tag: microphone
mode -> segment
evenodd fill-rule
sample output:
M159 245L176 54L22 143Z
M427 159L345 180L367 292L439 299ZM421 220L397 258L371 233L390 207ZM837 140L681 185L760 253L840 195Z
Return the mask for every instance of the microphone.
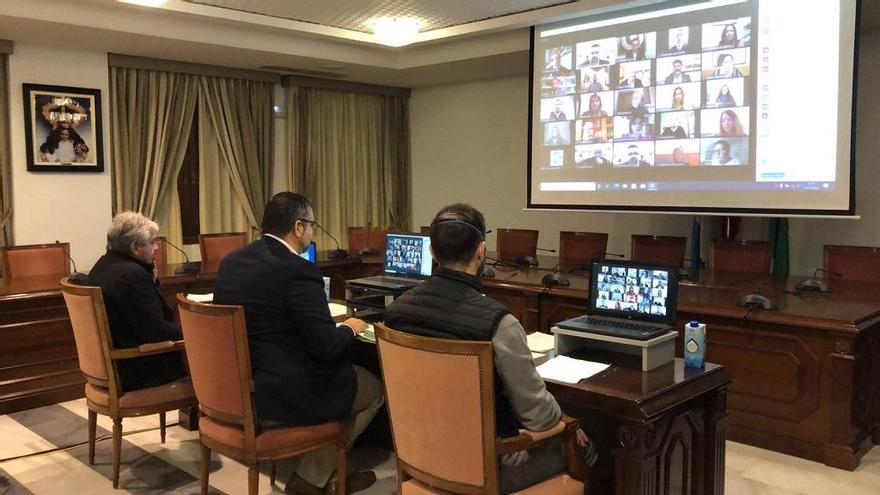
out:
M542 278L542 285L547 286L559 285L560 286L569 286L570 282L567 277L558 271L558 270L562 263L557 263L552 269L551 273L546 274Z
M78 285L86 285L87 275L78 271L74 260L62 246L62 252L67 261L73 266L73 273L67 279L72 283ZM60 246L60 242L57 240L55 240L55 244Z
M607 252L605 254L606 258L609 257L625 258L625 255L617 253L613 253L605 251Z
M170 246L184 255L185 259L185 263L181 266L176 269L175 274L195 273L199 273L199 268L195 263L191 262L186 252L182 249L174 244L170 242L166 239L164 242Z
M327 255L329 259L339 259L348 258L349 254L345 250L341 249L337 239L324 228L323 226L316 222L314 225L318 226L322 232L323 232L335 242L336 248L335 250L331 251Z
M765 310L776 310L778 308L774 300L766 296L760 294L759 291L760 287L764 286L767 280L762 280L757 286L755 291L745 295L738 300L738 305L748 309L744 320L753 309L757 308L761 308Z
M549 249L537 247L536 250L539 251L555 253L558 251L555 249Z
M538 267L539 264L535 257L529 256L518 256L515 261L515 265L519 266L523 265L527 265L531 267Z
M795 286L795 290L794 295L800 295L801 292L806 291L810 291L824 293L828 293L832 292L829 286L824 281L817 279L817 274L820 272L827 273L838 277L842 277L842 274L826 270L822 268L816 268L812 277L802 282L797 283Z

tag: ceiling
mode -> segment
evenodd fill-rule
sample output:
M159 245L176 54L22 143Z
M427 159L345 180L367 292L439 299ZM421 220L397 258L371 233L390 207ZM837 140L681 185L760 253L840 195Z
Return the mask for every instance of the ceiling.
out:
M185 2L315 24L362 32L371 33L370 21L378 17L412 17L421 21L421 31L431 31L514 14L572 2L576 0L399 0L329 0L308 2L284 0L184 0Z

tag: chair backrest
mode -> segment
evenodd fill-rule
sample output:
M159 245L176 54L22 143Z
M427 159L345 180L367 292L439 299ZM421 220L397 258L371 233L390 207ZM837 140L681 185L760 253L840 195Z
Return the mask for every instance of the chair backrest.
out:
M720 240L716 240L711 243L710 254L710 269L716 271L724 271L769 274L771 265L771 247L769 241Z
M491 343L427 338L395 331L382 324L376 324L376 333L388 409L395 449L400 469L413 478L441 489L456 492L473 493L475 489L482 493L497 493L498 487L495 430L493 361Z
M157 238L156 244L157 248L154 255L154 266L158 268L163 267L167 265L167 246L166 237L162 236Z
M386 238L387 232L394 231L394 229L385 227L348 227L349 254L355 255L360 251L368 248L374 250L383 255L385 250Z
M182 294L177 294L177 300L190 374L196 396L203 414L221 422L244 426L246 442L253 441L255 429L255 415L253 401L252 373L243 307L197 303L189 300Z
M496 250L498 259L504 261L513 261L522 256L527 256L536 257L539 232L538 230L512 229L496 229Z
M65 277L60 283L63 295L69 314L77 351L80 369L90 382L96 385L110 389L115 392L119 390L117 377L110 359L110 352L113 348L103 295L100 287L73 285Z
M680 267L684 266L684 260L686 251L687 237L647 235L631 235L631 260L638 263L661 264L665 264Z
M866 281L880 281L880 247L856 246L824 245L824 253L823 268L828 271L839 274L843 280Z
M199 234L199 242L202 261L203 265L214 263L219 263L226 255L235 250L242 247L246 244L246 232L235 232L233 233Z
M420 233L422 234L426 234L430 235L431 231L431 227L429 226L420 226Z
M608 238L608 233L573 232L571 231L560 231L559 252L559 264L562 271L572 270L578 268L588 268L587 266L592 260L604 258L606 254Z
M68 257L70 250L69 243L46 244L11 246L0 247L0 259L3 277L7 278L48 275L59 275L59 279L71 273Z

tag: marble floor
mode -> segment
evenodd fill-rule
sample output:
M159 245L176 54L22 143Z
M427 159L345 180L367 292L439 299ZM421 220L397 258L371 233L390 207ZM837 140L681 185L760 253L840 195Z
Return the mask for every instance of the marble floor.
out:
M123 455L119 490L114 490L110 481L110 420L99 415L98 436L108 438L98 442L95 466L87 464L87 411L84 399L0 416L0 495L49 494L115 494L128 492L135 494L198 494L199 445L197 433L170 426L165 445L159 443L158 416L125 419L124 424ZM726 494L734 495L880 495L880 448L872 449L855 472L842 471L813 462L728 441L727 448ZM354 449L351 464L357 468L375 470L379 481L361 494L368 495L392 494L396 485L393 453L376 449ZM231 459L215 455L210 478L211 494L237 494L246 492L246 468ZM259 494L282 493L283 483L293 471L295 460L278 464L279 485L270 488L267 474L261 476Z

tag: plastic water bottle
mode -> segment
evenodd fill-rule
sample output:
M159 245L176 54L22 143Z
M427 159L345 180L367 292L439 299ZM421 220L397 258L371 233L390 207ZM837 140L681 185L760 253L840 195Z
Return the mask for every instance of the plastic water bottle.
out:
M686 367L701 368L704 366L706 325L696 321L692 321L686 325L684 335L684 361Z

